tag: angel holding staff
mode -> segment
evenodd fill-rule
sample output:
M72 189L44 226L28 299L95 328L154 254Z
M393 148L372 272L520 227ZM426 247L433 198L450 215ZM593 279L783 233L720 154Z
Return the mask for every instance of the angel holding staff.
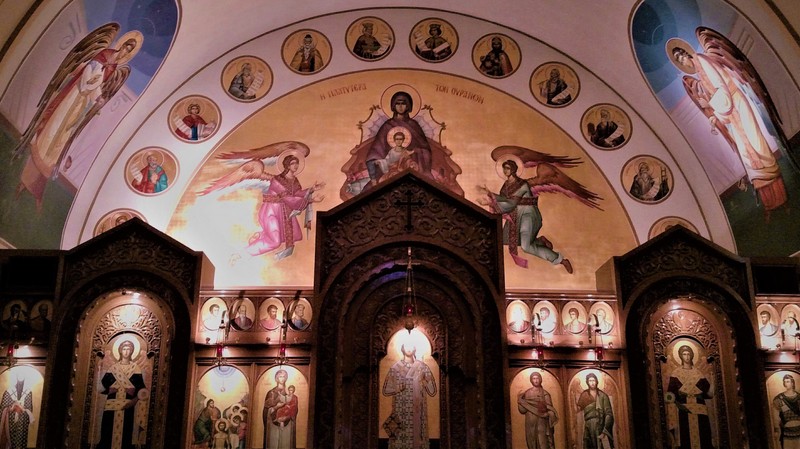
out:
M770 212L787 203L787 191L780 167L767 137L770 132L759 110L759 104L763 107L774 130L777 146L784 150L790 162L797 170L797 162L789 151L789 145L781 127L781 120L776 106L754 66L738 47L717 31L703 27L698 27L695 34L703 49L703 53L696 52L689 43L679 38L673 38L668 41L666 50L673 65L684 73L683 82L686 93L709 120L712 134L720 134L739 155L747 178L753 186L768 220Z
M313 212L312 204L323 200L325 196L313 194L324 187L324 183L316 182L309 188L303 189L297 178L310 151L307 146L299 142L287 141L245 151L224 153L216 157L237 164L236 168L219 178L198 194L202 196L218 190L227 189L240 184L246 188L256 186L262 191L262 201L257 214L258 220L261 230L254 233L249 237L245 251L252 256L262 255L284 246L275 256L278 261L293 254L295 242L302 240L302 232L297 216L304 212L304 227L309 231ZM277 164L283 168L279 174L269 173L266 168Z
M29 157L23 170L16 192L17 197L26 189L35 198L37 210L41 211L45 188L49 179L57 179L63 161L64 170L69 169L71 161L65 157L72 144L86 126L124 85L131 71L128 63L141 49L143 42L142 32L131 30L115 41L121 25L114 23L107 23L89 33L69 52L50 81L37 106L37 111L13 151L15 159L27 153Z
M519 256L518 249L547 261L554 265L562 265L568 273L573 274L572 263L560 253L553 250L553 244L544 236L538 235L543 223L542 216L538 206L539 194L545 192L560 192L592 208L601 209L597 202L602 199L562 172L558 167L572 168L583 162L578 159L561 156L555 156L516 146L500 146L491 151L493 160L501 163L503 175L506 179L499 193L493 193L485 186L478 186L478 191L486 197L479 199L479 203L489 206L493 212L502 214L504 221L503 231L505 244L509 246L509 252L516 265L527 269L527 260ZM537 172L533 178L524 179L519 176L520 163L526 168L532 168Z

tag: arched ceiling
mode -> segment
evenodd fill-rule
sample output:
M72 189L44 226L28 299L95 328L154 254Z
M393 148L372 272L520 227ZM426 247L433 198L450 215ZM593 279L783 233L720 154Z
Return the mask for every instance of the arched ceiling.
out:
M641 68L631 35L639 1L593 2L527 2L499 0L490 5L483 2L443 1L423 9L414 2L337 1L304 3L196 0L178 2L175 36L155 75L141 92L126 92L131 104L104 108L95 121L107 120L103 132L89 127L78 143L98 147L74 183L79 186L68 206L57 247L70 248L94 236L99 221L117 209L129 209L192 248L214 254L218 286L310 284L309 269L313 269L313 245L301 249L294 264L277 265L271 258L249 265L250 275L234 274L244 270L223 255L230 247L217 248L212 239L245 241L257 223L258 195L234 197L241 209L226 209L215 218L213 205L197 193L227 171L219 155L286 141L301 142L311 150L299 179L305 188L317 181L326 183L317 210L327 210L342 202L343 162L365 137L356 125L370 117L370 105L378 105L388 88L400 83L418 92L421 103L431 107L430 120L446 124L437 137L463 171L458 180L467 200L479 203L478 183L498 192L503 180L496 177L490 152L500 145L516 145L550 154L580 158L584 168L568 173L603 198L603 213L595 216L576 202L542 199L542 214L562 221L549 229L580 262L575 277L553 270L540 273L554 288L593 289L595 271L606 260L646 241L658 221L666 217L680 217L696 228L701 235L734 252L738 247L713 174L702 163L697 141L664 105ZM76 24L90 32L92 19L107 12L94 10L97 1L43 1L25 7L0 4L19 24L3 23L2 36L10 36L0 62L1 110L9 128L21 134L36 110L36 102L70 46L52 52L57 55L37 65L29 62ZM729 38L738 42L754 42L750 56L775 98L788 99L778 107L786 112L782 130L791 138L800 131L797 109L800 62L796 6L789 2L697 0L700 18L714 22L710 4L721 5L719 24L741 33ZM575 69L582 90L568 107L552 108L535 101L530 76L543 63L555 61ZM253 102L235 101L223 89L225 65L240 56L255 56L269 65L272 83L268 93ZM175 157L176 175L162 195L142 195L130 188L130 160L148 148L160 148ZM629 142L614 151L599 150L584 138L583 114L598 104L617 106L630 118ZM656 157L672 172L670 197L654 202L638 201L629 195L624 166L642 156ZM394 32L396 46L380 61L363 61L350 54L345 37L347 27L366 16L385 20ZM173 107L199 95L219 107L214 134L198 143L176 138L169 125ZM330 62L314 74L296 74L282 59L281 49L289 36L300 30L313 30L330 41ZM449 60L436 64L416 56L408 40L415 23L433 19L452 24L460 47ZM485 36L498 33L511 38L519 46L520 59L512 76L492 79L475 68L473 46ZM38 247L30 243L16 243L2 227L0 234L13 247ZM506 283L512 287L526 288L522 271ZM232 217L251 223L234 228L221 226ZM159 2L129 1L134 9Z

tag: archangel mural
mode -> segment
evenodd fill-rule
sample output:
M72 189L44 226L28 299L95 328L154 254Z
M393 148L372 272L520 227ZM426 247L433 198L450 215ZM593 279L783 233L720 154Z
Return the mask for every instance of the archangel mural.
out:
M786 99L796 94L789 87L795 84L780 81L787 76L780 62L755 29L725 2L714 0L677 1L673 0L646 0L640 5L633 19L632 34L637 57L645 75L658 98L684 132L693 147L701 149L697 155L721 199L729 218L739 254L748 256L789 255L800 249L799 220L791 212L800 205L800 198L791 191L800 178L797 150L790 148L785 135L783 118L762 76L768 71L774 88L784 84ZM758 52L761 63L757 68L750 56ZM779 242L772 238L777 232L788 237Z
M28 191L35 198L38 210L41 210L44 192L48 179L57 177L62 164L71 165L71 161L64 159L73 141L125 83L131 70L127 63L141 50L143 38L141 33L134 30L118 37L120 25L116 23L109 23L94 30L82 39L65 58L42 95L37 111L14 150L14 157L28 156L16 192Z
M545 235L539 235L543 220L538 204L539 194L549 192L559 192L592 208L600 209L599 205L600 197L561 171L558 167L570 168L582 163L579 159L552 155L516 146L501 146L492 150L492 159L499 164L504 182L499 193L492 192L485 186L478 186L478 190L486 197L478 201L489 207L492 212L504 214L504 242L508 247L515 264L526 269L529 261L519 255L519 247L526 253L549 262L554 265L562 265L568 273L573 274L573 267L569 259L565 258L563 254L554 250L554 244ZM525 169L531 169L529 173L519 172Z
M314 182L311 187L303 189L297 177L305 163L305 158L310 154L310 148L299 142L280 142L249 150L221 154L218 158L224 160L231 169L198 194L205 195L240 185L244 188L257 188L262 192L262 202L257 213L260 230L252 234L242 252L250 256L259 256L283 248L273 255L278 261L293 254L296 242L303 239L303 232L297 217L303 213L303 228L310 229L312 217L312 204L323 200L324 196L314 194L326 185L322 182ZM279 165L279 170L270 173L267 167ZM236 253L230 261L234 262L241 258L242 254Z
M9 163L0 164L0 173L7 181L0 189L0 197L7 199L16 212L0 217L0 234L16 247L56 248L76 190L81 186L105 140L136 101L158 69L171 44L177 22L177 6L174 0L111 2L100 0L86 0L67 4L48 27L17 70L0 99L0 112L22 136L9 136L10 147L5 144L0 149Z

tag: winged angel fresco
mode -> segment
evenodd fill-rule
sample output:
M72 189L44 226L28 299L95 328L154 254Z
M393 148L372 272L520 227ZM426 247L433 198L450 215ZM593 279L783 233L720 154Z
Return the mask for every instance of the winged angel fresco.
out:
M493 193L485 186L478 186L479 192L485 196L477 201L490 208L493 212L502 214L504 221L504 244L508 245L510 254L516 265L526 269L529 262L518 254L519 247L527 253L547 261L554 265L562 265L569 274L573 273L572 263L560 253L553 250L553 243L543 235L538 235L543 223L542 215L538 206L539 194L556 192L561 193L590 207L601 210L598 203L602 198L587 189L564 173L559 168L572 168L582 163L581 159L562 156L555 156L516 146L501 146L493 149L491 157L499 164L505 179L499 193ZM530 178L523 178L518 174L520 169L531 169L535 175Z
M118 23L108 23L89 33L67 55L50 81L38 104L38 109L13 152L16 158L28 151L30 156L23 170L17 192L18 196L25 189L36 198L37 209L41 210L43 194L48 178L56 179L64 158L74 140L92 119L126 82L131 70L127 64L140 50L143 40L142 34L136 30L126 33L112 46L120 28ZM64 166L69 169L69 159Z
M697 53L690 44L679 38L670 39L667 43L668 55L675 66L686 74L683 78L685 90L700 110L708 117L712 133L721 134L739 155L747 176L767 214L787 202L787 194L780 168L766 137L770 134L761 114L759 105L766 110L779 144L784 150L788 149L787 140L780 126L781 121L776 108L762 80L746 56L728 39L714 30L698 26L696 34L704 53Z
M262 201L257 214L258 220L261 230L254 233L249 237L245 251L252 256L263 255L284 246L275 256L278 261L293 254L295 242L302 240L302 231L297 216L304 212L303 224L306 231L310 230L313 213L312 204L323 200L324 196L314 194L324 187L324 183L316 182L309 188L303 189L297 177L305 164L305 158L311 153L307 146L299 142L287 141L245 151L222 153L216 157L234 168L214 181L197 195L203 196L216 191L224 192L234 188L258 189L262 194ZM280 172L272 173L267 169L275 166L282 167ZM237 258L233 258L231 262L235 263Z

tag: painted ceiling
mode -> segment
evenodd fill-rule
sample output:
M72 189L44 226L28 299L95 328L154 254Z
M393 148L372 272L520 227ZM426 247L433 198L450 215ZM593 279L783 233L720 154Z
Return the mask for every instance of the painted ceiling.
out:
M41 1L10 38L0 61L0 113L3 119L0 201L0 236L8 247L69 249L135 215L193 249L206 252L216 269L215 287L306 286L313 284L315 212L329 210L407 168L486 210L502 214L514 240L524 224L542 225L531 244L505 246L506 286L511 289L593 290L597 271L612 256L621 255L674 224L685 225L724 248L748 256L787 256L800 250L800 172L792 162L798 151L785 142L800 132L800 48L792 6L721 0L572 1L549 5L510 1L492 3L447 1L422 9L409 2L284 2L120 0ZM711 61L726 48L737 64L715 65L733 99L733 124L718 125L705 114L719 99L695 100L685 86L713 82L714 76L685 70L667 49L677 41L698 61ZM511 159L537 198L532 221L501 201L514 192L503 164ZM396 121L398 95L407 99L409 121ZM763 152L736 139L754 133L763 139Z

